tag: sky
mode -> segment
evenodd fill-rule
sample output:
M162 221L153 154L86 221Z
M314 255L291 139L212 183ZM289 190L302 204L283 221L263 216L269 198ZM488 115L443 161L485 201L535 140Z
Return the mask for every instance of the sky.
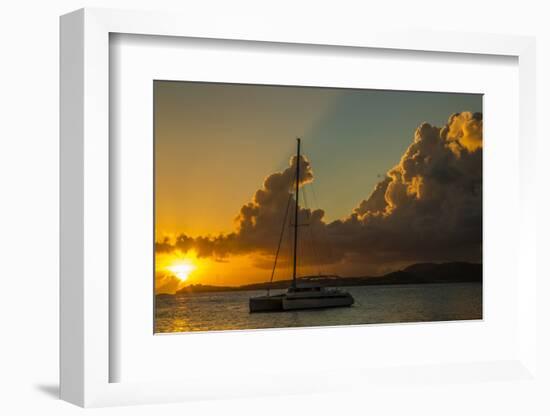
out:
M292 182L297 136L302 139L304 169L312 178L305 178L302 188L307 198L309 213L304 210L304 222L315 212L323 212L319 222L309 227L319 238L321 246L343 233L356 242L340 241L339 247L350 247L338 254L325 256L324 271L339 274L380 273L416 260L413 254L402 251L386 258L381 254L363 260L362 251L376 252L366 247L357 250L358 242L371 238L390 221L375 225L382 218L391 218L392 224L404 220L406 201L396 208L389 201L398 184L405 186L407 195L417 188L415 203L420 217L429 222L435 206L443 207L451 196L440 192L440 200L430 202L420 197L420 192L444 189L440 186L449 179L440 171L448 169L452 177L451 185L462 188L481 182L481 130L482 95L470 94L268 86L214 83L154 81L155 185L157 292L170 292L191 283L234 285L269 280L273 258L292 183L284 185L282 190L270 190L268 178L287 177ZM415 141L422 126L437 127L437 132L424 131L420 136L428 144L431 135L444 136L437 151L426 146L419 151L427 153L426 160L436 160L431 151L440 158L437 166L432 162L411 176L388 181L393 169L401 163ZM365 210L373 190L379 186L387 199L378 211ZM475 164L478 178L467 173L459 178L454 176L467 163ZM313 273L313 259L303 252L304 274ZM460 202L472 204L481 217L481 193L478 199ZM474 258L463 246L457 248L455 257ZM346 234L343 228L349 227L355 214L358 222L357 230ZM433 260L452 258L452 243L447 254L432 254ZM260 194L265 195L272 205L263 205ZM453 223L452 233L459 229L459 223ZM387 235L400 228L393 224ZM289 278L282 269L280 278ZM466 185L460 182L466 177L470 181ZM470 150L467 140L474 138ZM450 122L450 116L462 112ZM423 254L418 260L431 258ZM455 167L455 158L461 166Z

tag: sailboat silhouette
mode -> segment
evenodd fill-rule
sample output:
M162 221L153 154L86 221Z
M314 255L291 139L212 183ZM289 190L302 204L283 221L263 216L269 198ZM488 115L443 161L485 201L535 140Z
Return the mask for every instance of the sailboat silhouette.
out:
M299 190L300 168L300 137L297 141L295 189L294 221L293 228L294 233L293 264L292 282L286 293L274 295L269 295L269 290L267 295L263 296L251 297L249 300L249 309L251 313L258 312L291 311L298 310L328 308L339 307L347 307L353 305L355 299L347 291L315 285L301 283L297 285L297 262L298 236ZM278 254L281 241L279 241Z

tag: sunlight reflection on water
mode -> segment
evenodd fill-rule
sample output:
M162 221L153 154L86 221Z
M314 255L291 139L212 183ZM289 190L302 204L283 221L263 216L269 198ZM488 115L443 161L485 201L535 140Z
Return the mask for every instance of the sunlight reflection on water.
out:
M350 287L344 288L355 297L355 304L350 308L336 308L332 309L250 314L248 308L248 299L253 296L264 295L266 291L246 291L188 294L157 297L155 315L157 332L176 332L249 329L348 325L362 324L482 319L482 285L478 283L454 283L448 284L399 285Z

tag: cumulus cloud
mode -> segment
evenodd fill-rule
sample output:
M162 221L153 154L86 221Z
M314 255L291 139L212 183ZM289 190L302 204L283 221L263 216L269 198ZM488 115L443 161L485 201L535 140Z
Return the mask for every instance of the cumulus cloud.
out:
M457 142L464 148L470 152L474 152L482 147L482 117L481 113L461 112L463 113L457 113L451 116L447 125L442 131L442 137L452 143Z
M364 253L366 257L381 262L394 259L409 260L449 260L454 259L481 260L482 205L482 114L465 112L450 117L446 126L439 128L424 123L417 128L413 141L402 157L398 165L389 170L385 179L379 183L368 199L360 203L350 218L343 222L357 223L361 225L361 236L366 248L371 245L375 247L371 254Z
M300 208L299 223L308 223L311 235L315 235L316 251L303 254L302 264L317 262L327 264L356 265L366 273L382 270L391 265L417 261L481 260L482 204L482 142L483 122L481 113L462 112L451 115L446 125L441 128L423 122L416 130L412 142L397 165L390 169L366 199L361 201L347 218L328 223L324 221L324 210ZM214 237L192 238L182 234L173 241L157 242L157 252L195 249L199 255L221 259L231 254L259 253L259 266L271 267L271 261L288 205L294 202L292 194L297 160L294 156L284 171L273 174L266 178L261 189L257 191L251 201L242 207L237 218L237 226L234 232ZM300 157L301 186L313 181L313 171L308 159Z
M223 260L228 254L244 254L252 252L269 255L273 254L274 247L277 243L285 213L294 202L292 193L295 187L296 165L297 159L294 155L290 160L288 168L281 172L274 173L265 179L262 188L257 191L251 201L242 206L236 220L237 226L235 232L216 236L192 237L182 234L172 241L166 239L156 244L156 252L167 252L177 250L184 252L194 249L199 257L212 257L218 260ZM305 223L306 221L322 223L324 211L301 208L299 212L299 223ZM313 180L313 171L310 163L305 157L300 156L300 187Z

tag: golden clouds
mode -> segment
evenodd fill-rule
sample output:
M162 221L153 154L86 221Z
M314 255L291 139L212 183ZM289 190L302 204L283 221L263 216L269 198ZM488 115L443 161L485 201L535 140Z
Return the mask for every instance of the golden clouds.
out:
M482 143L483 121L480 113L463 112L461 113L456 113L450 117L446 129L443 129L442 133L446 139L453 144L453 142L457 142L471 153L482 147Z
M438 261L461 260L479 261L481 254L482 208L482 114L464 112L451 115L447 124L441 128L424 122L415 130L412 142L402 156L398 164L389 170L367 199L361 201L347 218L327 223L322 209L313 210L301 208L299 214L299 224L307 224L316 241L316 256L301 255L304 266L316 262L326 264L360 264L364 273L376 271L376 267L408 261ZM271 266L270 257L274 254L285 213L293 199L292 191L297 158L292 158L287 169L268 176L250 201L242 206L236 219L237 223L235 231L228 234L192 238L182 233L174 240L157 243L157 252L187 251L193 249L199 257L223 259L229 256L254 254L266 268ZM305 185L315 179L309 161L302 157L300 161L301 183Z
M427 261L460 259L479 261L481 253L482 212L482 114L466 112L452 115L447 125L441 128L423 122L416 130L413 141L402 157L398 165L389 170L386 178L377 185L367 200L362 201L351 216L341 224L358 224L351 233L355 232L355 241L361 241L364 252L349 245L348 252L377 263L401 260Z

